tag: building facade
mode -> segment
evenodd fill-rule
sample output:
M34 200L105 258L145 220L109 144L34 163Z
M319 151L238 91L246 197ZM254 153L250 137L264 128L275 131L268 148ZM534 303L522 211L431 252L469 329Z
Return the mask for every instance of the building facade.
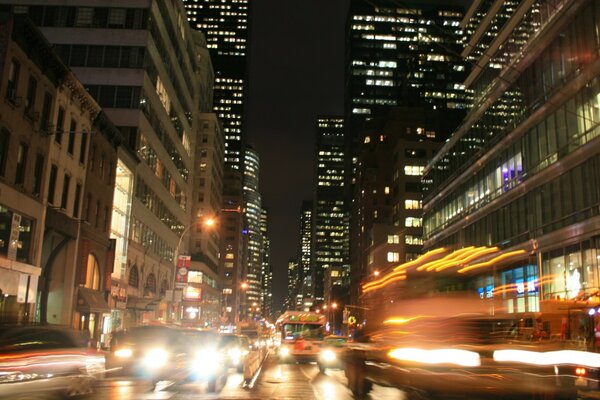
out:
M272 265L270 262L270 247L268 215L268 210L262 207L261 212L261 231L263 243L263 252L262 267L261 271L262 275L262 296L261 305L264 317L272 318L273 305L272 282L273 276Z
M263 242L263 237L261 231L261 211L262 207L261 196L259 190L259 181L260 161L258 153L251 147L245 148L244 157L243 180L244 217L246 225L247 242L247 246L245 283L247 284L245 300L249 317L252 318L261 314L262 290L262 264L264 251Z
M464 273L464 281L486 301L494 301L508 313L547 312L577 307L580 301L597 304L600 241L599 174L600 169L599 108L600 91L598 47L600 43L600 6L595 1L563 1L558 8L554 1L541 0L511 8L511 16L497 32L493 22L494 16L481 21L472 44L486 39L486 32L496 33L484 54L477 54L477 44L465 50L465 55L478 60L464 83L473 91L473 106L463 122L425 170L424 243L427 250L441 247L496 246L505 256L495 262L493 270L481 266ZM568 326L575 329L563 333L572 339L581 334L575 331L583 319L568 321ZM561 333L560 321L549 321L549 334ZM486 2L474 2L473 7L484 7ZM580 318L574 311L567 319ZM514 290L497 290L512 286Z
M310 274L314 277L314 297L316 305L329 302L337 296L341 296L349 277L349 217L347 200L348 160L346 154L347 144L343 117L320 117L317 123L315 153L316 171L315 187L313 239L313 260L314 272Z
M174 269L182 235L196 220L192 213L192 182L195 135L194 118L200 108L196 103L198 98L197 51L183 5L176 2L152 1L134 4L128 1L115 1L105 5L100 3L80 4L58 0L50 1L33 1L14 7L14 11L27 13L60 55L122 133L125 141L118 154L119 196L131 196L119 201L119 213L128 212L117 221L122 225L111 229L117 241L117 251L120 255L114 272L112 296L114 329L156 319L166 321L181 318L180 308L172 307L181 296L172 296ZM155 279L158 286L157 292L151 292Z
M193 29L201 30L206 36L209 49L215 70L214 99L214 111L222 122L226 141L226 152L225 161L228 168L242 170L244 161L244 141L243 137L244 127L244 102L247 95L247 46L249 30L249 0L230 0L226 1L214 0L183 0L189 21Z
M300 229L300 253L301 275L301 292L304 306L310 308L314 305L314 287L313 285L314 279L313 273L314 271L313 264L313 210L313 202L308 200L304 200L301 206Z

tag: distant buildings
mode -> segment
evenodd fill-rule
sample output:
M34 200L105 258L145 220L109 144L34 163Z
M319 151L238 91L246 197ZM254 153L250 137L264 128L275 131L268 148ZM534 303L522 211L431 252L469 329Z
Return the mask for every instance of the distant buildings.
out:
M315 157L316 166L314 211L313 212L313 264L314 272L310 274L314 277L314 299L317 304L334 300L336 296L341 295L342 288L349 278L349 214L347 210L347 182L349 175L348 169L347 144L343 117L327 117L318 117L316 132Z
M264 316L268 318L272 317L273 305L272 289L273 279L273 274L272 265L270 261L270 242L268 232L269 234L268 212L265 208L261 208L261 230L263 245L263 254L261 272L262 279L261 298L261 305Z
M206 36L215 71L214 94L214 111L222 122L226 141L226 150L225 163L228 168L242 170L244 161L243 157L244 149L244 103L247 93L247 52L249 28L249 0L184 0L188 18L193 29L201 30Z

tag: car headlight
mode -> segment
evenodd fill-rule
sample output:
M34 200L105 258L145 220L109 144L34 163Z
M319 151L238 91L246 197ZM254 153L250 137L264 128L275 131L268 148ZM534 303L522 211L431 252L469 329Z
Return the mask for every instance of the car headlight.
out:
M289 349L287 347L284 347L280 348L279 354L281 357L285 357L289 355Z
M330 362L334 361L336 358L336 356L334 352L330 350L324 350L320 355L323 361Z
M203 376L211 375L218 371L220 367L223 360L222 354L216 349L211 348L207 348L202 350L197 353L195 358L193 367L195 372Z
M133 351L131 349L127 348L123 348L116 350L114 353L115 357L122 358L129 358L133 355Z
M151 368L159 368L165 366L167 363L169 356L168 352L163 349L152 349L145 354L144 361L144 366Z

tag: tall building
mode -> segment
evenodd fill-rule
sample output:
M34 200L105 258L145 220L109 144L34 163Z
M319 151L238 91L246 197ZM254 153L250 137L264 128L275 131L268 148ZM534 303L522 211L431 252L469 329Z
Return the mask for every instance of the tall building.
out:
M220 222L221 232L221 251L220 266L222 282L223 310L226 318L223 324L235 325L245 314L245 292L242 288L244 276L244 238L243 231L244 227L242 179L240 171L229 169L225 173L223 188L223 203Z
M190 255L184 235L198 220L192 215L193 181L196 135L199 119L195 117L200 110L199 72L197 47L182 3L153 0L140 3L118 0L109 3L58 1L31 0L14 7L15 12L26 12L39 28L121 132L125 140L118 153L119 196L130 196L119 200L119 210L128 212L117 221L122 226L114 228L119 257L113 276L112 300L116 300L112 315L113 328L159 319L165 321L179 318L180 307L172 307L178 296L168 296L174 288L173 276L177 255ZM154 293L151 289L155 280L158 288ZM114 164L106 167L117 169Z
M299 283L300 269L298 261L295 259L291 259L288 261L287 272L287 294L284 306L285 310L301 310L301 309L297 302L298 298L297 296L298 294Z
M313 285L314 279L313 275L314 270L313 266L313 202L306 200L302 202L301 208L300 229L300 256L301 282L301 293L304 305L309 308L313 306L314 300L314 290Z
M598 49L600 42L600 3L590 0L568 0L555 7L553 1L524 2L511 10L510 19L500 27L493 24L494 14L482 21L464 56L478 60L465 83L474 93L473 106L465 119L425 169L426 196L424 200L424 242L427 249L443 247L457 249L470 246L492 248L494 257L475 260L476 264L462 271L464 286L478 291L483 300L510 313L541 312L542 318L549 313L561 313L568 322L566 327L559 321L546 320L548 333L571 338L589 316L568 315L564 310L574 309L583 301L596 301L600 273L600 191L600 130L600 67ZM476 53L480 41L489 42L485 54ZM473 7L485 6L484 2L475 2ZM493 40L489 41L487 32L494 32ZM484 268L492 260L494 268ZM515 290L497 290L511 287Z
M273 310L272 280L273 279L272 272L272 266L270 262L270 245L268 225L268 212L265 208L261 208L261 231L263 243L263 253L261 273L262 275L262 291L261 298L262 296L261 304L263 315L270 318Z
M459 55L462 49L460 23L464 10L448 1L444 2L379 0L372 1L352 0L350 6L349 37L348 82L346 106L346 113L352 132L358 132L364 121L393 106L404 106L427 105L436 109L464 109L468 107L468 99L462 84L465 74L465 64Z
M313 217L314 224L313 229L313 260L314 272L310 275L314 276L314 297L316 303L330 302L337 296L342 294L343 286L349 278L349 216L346 197L347 192L348 164L346 149L347 145L343 117L318 117L316 133L315 159L316 167L315 195Z
M243 180L244 215L247 232L247 245L246 272L245 281L247 285L245 292L246 305L250 317L260 315L262 287L263 237L261 231L261 196L259 192L259 178L260 162L258 153L251 147L245 148L244 157Z
M249 0L183 0L191 27L205 33L215 72L214 95L214 111L222 122L226 140L226 151L225 158L226 166L235 169L242 170L244 161L244 105L247 89L247 47L249 28Z
M359 149L351 211L351 304L358 305L361 282L386 273L390 268L416 258L422 251L422 203L421 180L424 168L460 120L462 113L451 110L435 110L423 106L419 107L391 107L389 114L369 121L363 130L361 144Z

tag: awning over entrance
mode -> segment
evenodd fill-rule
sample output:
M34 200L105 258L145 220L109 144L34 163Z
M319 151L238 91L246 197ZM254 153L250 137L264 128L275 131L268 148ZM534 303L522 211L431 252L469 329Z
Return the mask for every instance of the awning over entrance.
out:
M134 296L129 296L127 300L127 309L137 310L142 311L153 311L157 305L160 301L160 299L142 298Z
M101 313L110 313L111 310L104 298L102 293L88 288L80 287L78 290L78 294L77 311L81 312L90 313L98 312Z

